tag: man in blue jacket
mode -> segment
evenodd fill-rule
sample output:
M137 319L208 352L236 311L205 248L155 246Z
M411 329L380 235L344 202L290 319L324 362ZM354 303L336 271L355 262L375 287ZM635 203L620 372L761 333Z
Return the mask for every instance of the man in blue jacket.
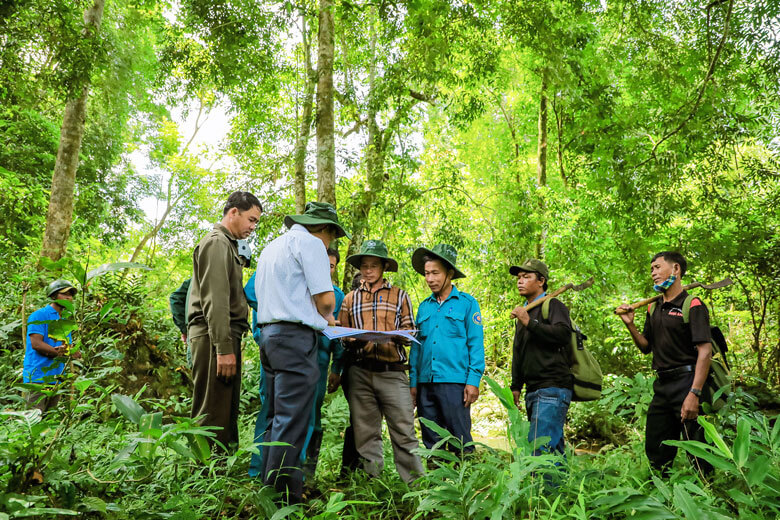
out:
M421 345L413 344L410 353L410 389L420 417L425 418L446 429L464 444L472 442L470 407L478 398L480 380L485 368L482 319L478 302L470 295L457 289L451 281L467 276L456 268L457 250L448 244L438 244L432 250L423 247L417 248L412 257L412 265L417 272L424 276L432 294L420 304L417 314L418 339ZM440 439L437 434L421 424L422 440L427 448L432 448ZM466 446L462 451L473 452L473 446Z

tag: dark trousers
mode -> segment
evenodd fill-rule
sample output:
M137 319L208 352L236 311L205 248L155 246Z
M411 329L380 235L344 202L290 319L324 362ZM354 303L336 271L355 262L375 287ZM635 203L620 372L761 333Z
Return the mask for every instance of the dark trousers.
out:
M464 407L463 396L465 384L451 383L424 383L417 386L417 399L418 415L429 420L446 429L455 437L461 440L463 444L472 442L471 427L470 407ZM421 424L422 439L425 446L430 449L442 439L437 434L426 426ZM464 452L469 453L475 451L473 446L463 447ZM449 451L459 451L452 445L448 444Z
M289 493L289 502L300 502L302 498L303 473L300 467L300 458L306 439L316 392L316 384L319 378L319 370L317 360L317 337L314 330L306 326L289 323L273 323L263 327L261 357L266 380L266 397L268 404L268 422L270 429L264 440L271 442L282 442L288 444L284 446L268 446L265 455L264 484L274 486L280 493Z
M690 390L694 377L694 372L689 372L676 377L666 379L658 378L653 382L654 394L647 413L645 451L652 467L666 475L677 453L677 447L663 444L665 440L695 440L705 442L703 429L696 420L681 421L681 407ZM691 457L691 461L696 470L700 470L706 474L712 470L712 466L702 459ZM700 407L699 414L703 413Z
M344 437L342 453L342 464L340 476L345 477L352 471L361 466L360 457L355 446L354 430L351 423L351 415L350 421L344 433ZM341 386L345 397L349 402L349 393L350 389L348 373L350 369L350 365L345 363L341 378Z
M241 335L234 333L233 338L233 349L236 356L236 374L229 380L217 377L217 353L207 334L189 339L192 351L192 372L194 388L193 390L192 417L203 416L199 424L206 426L218 426L223 429L216 431L216 440L224 446L226 450L231 451L231 444L238 444L239 439L237 422L239 413L241 380Z

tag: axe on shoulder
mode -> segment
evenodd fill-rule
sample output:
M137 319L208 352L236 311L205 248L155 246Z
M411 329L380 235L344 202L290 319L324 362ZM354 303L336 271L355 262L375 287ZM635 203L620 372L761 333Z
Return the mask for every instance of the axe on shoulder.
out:
M689 285L683 286L683 290L688 290L701 287L707 290L721 288L733 284L733 281L728 277L720 281L706 285L699 282L695 282ZM662 298L662 295L660 295L645 299L630 305L631 309L635 311L637 309L648 305ZM629 311L620 308L616 308L614 314L620 315L625 314Z

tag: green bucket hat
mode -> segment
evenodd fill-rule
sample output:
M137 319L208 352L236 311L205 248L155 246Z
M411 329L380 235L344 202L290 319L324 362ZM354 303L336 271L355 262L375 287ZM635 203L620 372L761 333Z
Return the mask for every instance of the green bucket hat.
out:
M349 256L345 261L359 270L362 257L367 256L373 256L387 261L387 266L386 271L391 272L398 272L398 264L396 260L388 256L388 250L386 245L383 241L377 240L367 240L362 243L359 253Z
M333 205L323 202L310 202L306 204L304 214L300 215L289 215L285 217L284 223L289 229L295 224L307 225L330 224L336 226L338 230L337 238L344 237L351 239L351 235L345 231L339 222L337 212Z
M456 267L457 251L452 245L442 243L435 246L431 249L420 247L413 252L412 259L412 266L419 274L424 275L424 256L433 256L443 261L447 266L455 271L454 279L464 278L467 276Z
M52 282L47 286L46 291L46 295L51 298L54 295L67 290L74 295L77 293L77 289L68 281L64 279L57 279Z
M547 280L549 280L549 269L545 263L535 258L528 258L519 266L511 266L509 269L509 273L513 276L517 276L519 272L537 272Z

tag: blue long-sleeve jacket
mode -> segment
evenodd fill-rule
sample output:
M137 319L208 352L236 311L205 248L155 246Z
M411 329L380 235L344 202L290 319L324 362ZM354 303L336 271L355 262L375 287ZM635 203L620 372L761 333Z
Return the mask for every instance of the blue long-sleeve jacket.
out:
M483 326L479 305L475 298L453 286L449 297L440 305L433 294L425 299L418 308L417 317L418 338L420 345L413 343L410 352L410 387L415 387L420 383L456 383L472 385L478 387L485 367Z

